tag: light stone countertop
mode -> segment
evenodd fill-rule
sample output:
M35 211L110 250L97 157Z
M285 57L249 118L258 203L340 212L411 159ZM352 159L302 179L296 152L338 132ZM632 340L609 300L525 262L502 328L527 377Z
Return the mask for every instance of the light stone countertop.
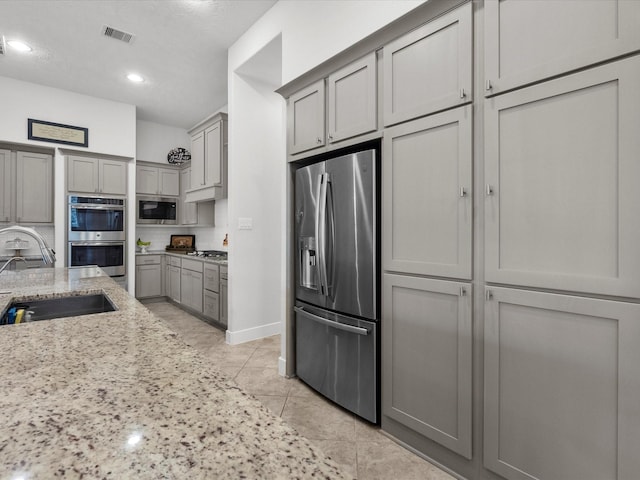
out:
M0 295L0 313L12 299L41 298L104 291L117 307L118 311L15 325L0 326L0 409L0 479L88 478L139 479L247 479L348 478L314 446L209 363L196 351L184 343L147 309L95 266L75 269L49 268L0 274L0 291L12 291Z
M189 255L182 253L178 253L168 252L164 250L150 250L145 253L140 252L136 252L136 256L159 255L167 255L179 258L186 258L201 261L207 263L212 263L224 266L228 265L228 260L224 260L216 259L209 257L201 257L193 255Z

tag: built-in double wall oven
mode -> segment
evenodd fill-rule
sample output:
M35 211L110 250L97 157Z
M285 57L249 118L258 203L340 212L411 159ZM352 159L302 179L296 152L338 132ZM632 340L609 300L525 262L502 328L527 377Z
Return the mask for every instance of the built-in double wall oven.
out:
M125 199L113 197L92 197L73 195L68 195L68 243L67 266L99 265L109 275L114 277L126 275L126 244Z

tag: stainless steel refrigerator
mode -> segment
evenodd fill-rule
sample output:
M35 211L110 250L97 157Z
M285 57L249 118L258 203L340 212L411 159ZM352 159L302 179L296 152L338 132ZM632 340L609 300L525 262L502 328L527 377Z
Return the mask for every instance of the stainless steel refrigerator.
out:
M378 422L379 399L378 278L377 230L378 226L376 149L337 157L296 170L295 191L296 282L296 375L308 385L345 408L372 422Z

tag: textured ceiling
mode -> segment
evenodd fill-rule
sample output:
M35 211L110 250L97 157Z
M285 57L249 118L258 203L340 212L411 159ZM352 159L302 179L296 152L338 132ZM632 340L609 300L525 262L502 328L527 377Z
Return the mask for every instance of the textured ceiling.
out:
M6 55L0 55L0 75L107 99L136 105L139 119L185 128L189 128L227 103L227 49L261 16L274 4L276 0L0 0L0 33L7 41L19 37L33 48L32 53L20 54L7 46ZM104 24L135 35L134 40L129 44L101 35ZM134 84L125 78L133 70L146 78L144 83Z

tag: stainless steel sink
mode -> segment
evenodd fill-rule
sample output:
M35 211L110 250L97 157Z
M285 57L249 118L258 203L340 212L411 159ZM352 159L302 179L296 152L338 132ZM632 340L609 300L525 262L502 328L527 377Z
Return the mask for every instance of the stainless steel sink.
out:
M111 301L103 292L92 294L61 297L45 299L14 301L7 307L0 318L0 325L13 324L16 320L15 316L20 309L24 309L22 316L22 322L43 320L100 313L115 311L116 308Z

